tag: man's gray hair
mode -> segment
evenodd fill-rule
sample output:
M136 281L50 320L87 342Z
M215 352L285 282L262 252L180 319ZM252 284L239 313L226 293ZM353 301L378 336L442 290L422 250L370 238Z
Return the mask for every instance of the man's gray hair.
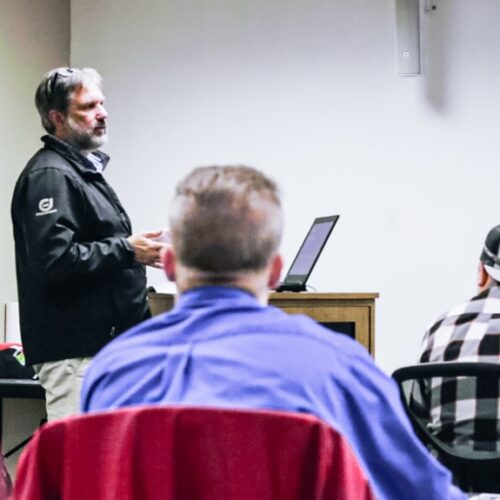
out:
M52 70L45 74L36 91L35 98L35 104L40 115L43 127L47 132L52 133L56 130L49 117L50 110L56 110L66 114L72 97L73 93L91 82L97 84L100 89L102 86L102 78L98 72L92 68L82 68L84 69L61 67Z
M178 184L171 206L169 219L173 245L180 263L186 267L199 271L214 283L219 282L230 281L237 273L262 270L269 263L272 257L278 250L282 235L283 219L279 191L275 182L256 169L244 166L212 166L196 168Z

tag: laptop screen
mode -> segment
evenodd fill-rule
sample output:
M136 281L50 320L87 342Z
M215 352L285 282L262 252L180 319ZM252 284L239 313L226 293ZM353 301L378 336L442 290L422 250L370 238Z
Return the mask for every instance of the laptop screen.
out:
M321 217L315 219L300 248L280 288L283 292L289 284L294 288L305 290L305 284L316 263L317 260L337 221L340 216L336 215L335 216Z

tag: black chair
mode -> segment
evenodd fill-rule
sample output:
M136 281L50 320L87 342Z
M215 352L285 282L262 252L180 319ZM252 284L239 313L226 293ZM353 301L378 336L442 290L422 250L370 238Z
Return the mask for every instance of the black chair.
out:
M429 419L427 415L419 412L419 403L415 399L422 382L435 377L455 377L464 376L477 378L477 382L482 384L489 383L499 384L500 378L500 364L477 362L442 362L440 363L424 363L400 368L395 371L392 376L398 384L402 401L415 431L421 441L452 473L456 484L463 490L467 492L483 492L500 493L500 452L470 450L451 446L430 432L427 426Z
M38 380L26 379L0 378L0 455L2 452L3 410L3 398L28 399L45 399L45 392ZM31 440L31 435L10 450L4 453L4 458L8 458L26 445ZM44 417L40 422L40 426L47 421Z

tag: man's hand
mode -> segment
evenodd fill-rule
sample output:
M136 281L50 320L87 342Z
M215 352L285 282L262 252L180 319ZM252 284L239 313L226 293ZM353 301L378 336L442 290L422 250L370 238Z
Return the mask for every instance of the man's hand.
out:
M162 234L163 230L158 230L160 231L147 232L140 234L132 235L126 239L134 248L135 261L142 264L151 266L162 270L163 266L161 257L162 251L166 248L166 244L153 240Z

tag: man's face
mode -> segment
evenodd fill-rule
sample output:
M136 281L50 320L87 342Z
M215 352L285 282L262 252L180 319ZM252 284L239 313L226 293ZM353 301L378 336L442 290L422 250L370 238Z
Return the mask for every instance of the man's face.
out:
M103 145L107 139L107 113L104 107L104 96L98 86L94 83L90 83L74 92L69 104L67 114L64 120L61 138L71 144L78 149L84 151L94 151Z

